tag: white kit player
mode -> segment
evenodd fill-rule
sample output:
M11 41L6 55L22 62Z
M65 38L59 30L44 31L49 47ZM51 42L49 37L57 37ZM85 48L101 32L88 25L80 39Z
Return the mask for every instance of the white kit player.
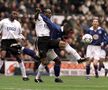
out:
M17 43L18 43L19 39L20 39L19 36L22 38L22 30L20 22L16 20L18 16L18 12L16 11L11 11L11 13L9 17L10 18L6 18L0 21L0 33L2 37L1 38L1 60L0 61L3 63L4 58L5 59L7 51L9 53L7 54L12 54L16 59L18 62L21 69L22 75L24 81L29 80L26 74L25 67L23 61L21 59L20 52L18 52L13 48L11 48L11 45Z

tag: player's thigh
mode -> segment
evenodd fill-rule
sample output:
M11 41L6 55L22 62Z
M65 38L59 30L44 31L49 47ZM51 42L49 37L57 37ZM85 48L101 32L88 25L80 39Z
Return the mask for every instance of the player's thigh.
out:
M59 48L59 42L61 41L57 40L49 40L48 45L49 49L58 48Z
M100 60L101 56L101 47L100 46L96 46L94 49L94 60Z
M86 50L86 57L92 59L94 55L92 46L88 45L87 49Z

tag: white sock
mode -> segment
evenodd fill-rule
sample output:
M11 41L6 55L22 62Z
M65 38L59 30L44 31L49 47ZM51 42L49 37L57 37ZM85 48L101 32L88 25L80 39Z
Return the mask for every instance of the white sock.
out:
M80 56L77 52L77 51L68 44L67 44L65 48L66 52L70 54L76 58L76 60L82 59L81 58Z
M27 77L26 72L25 65L24 67L24 63L23 60L20 64L19 62L19 66L21 70L22 76L23 77Z
M46 67L42 64L40 64L37 71L37 75L36 75L35 79L40 79L41 75L41 74L45 68Z
M0 71L3 65L3 61L1 59L0 62Z

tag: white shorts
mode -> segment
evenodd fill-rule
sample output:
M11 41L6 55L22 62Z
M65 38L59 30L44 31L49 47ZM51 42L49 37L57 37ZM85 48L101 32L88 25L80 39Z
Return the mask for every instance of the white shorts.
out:
M87 48L86 53L86 57L89 57L91 60L92 58L96 60L100 60L101 52L101 47L99 46L92 45L88 45Z
M106 55L106 54L105 50L101 49L100 55L100 59L101 58L105 59Z
M49 60L53 60L58 57L58 56L53 49L49 49L47 53L47 57Z

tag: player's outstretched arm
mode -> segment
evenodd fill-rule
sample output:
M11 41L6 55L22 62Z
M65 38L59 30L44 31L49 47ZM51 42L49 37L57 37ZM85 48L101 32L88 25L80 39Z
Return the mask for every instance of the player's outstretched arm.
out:
M36 8L35 16L35 20L39 19L38 18L38 16L41 10L39 9L41 8Z

